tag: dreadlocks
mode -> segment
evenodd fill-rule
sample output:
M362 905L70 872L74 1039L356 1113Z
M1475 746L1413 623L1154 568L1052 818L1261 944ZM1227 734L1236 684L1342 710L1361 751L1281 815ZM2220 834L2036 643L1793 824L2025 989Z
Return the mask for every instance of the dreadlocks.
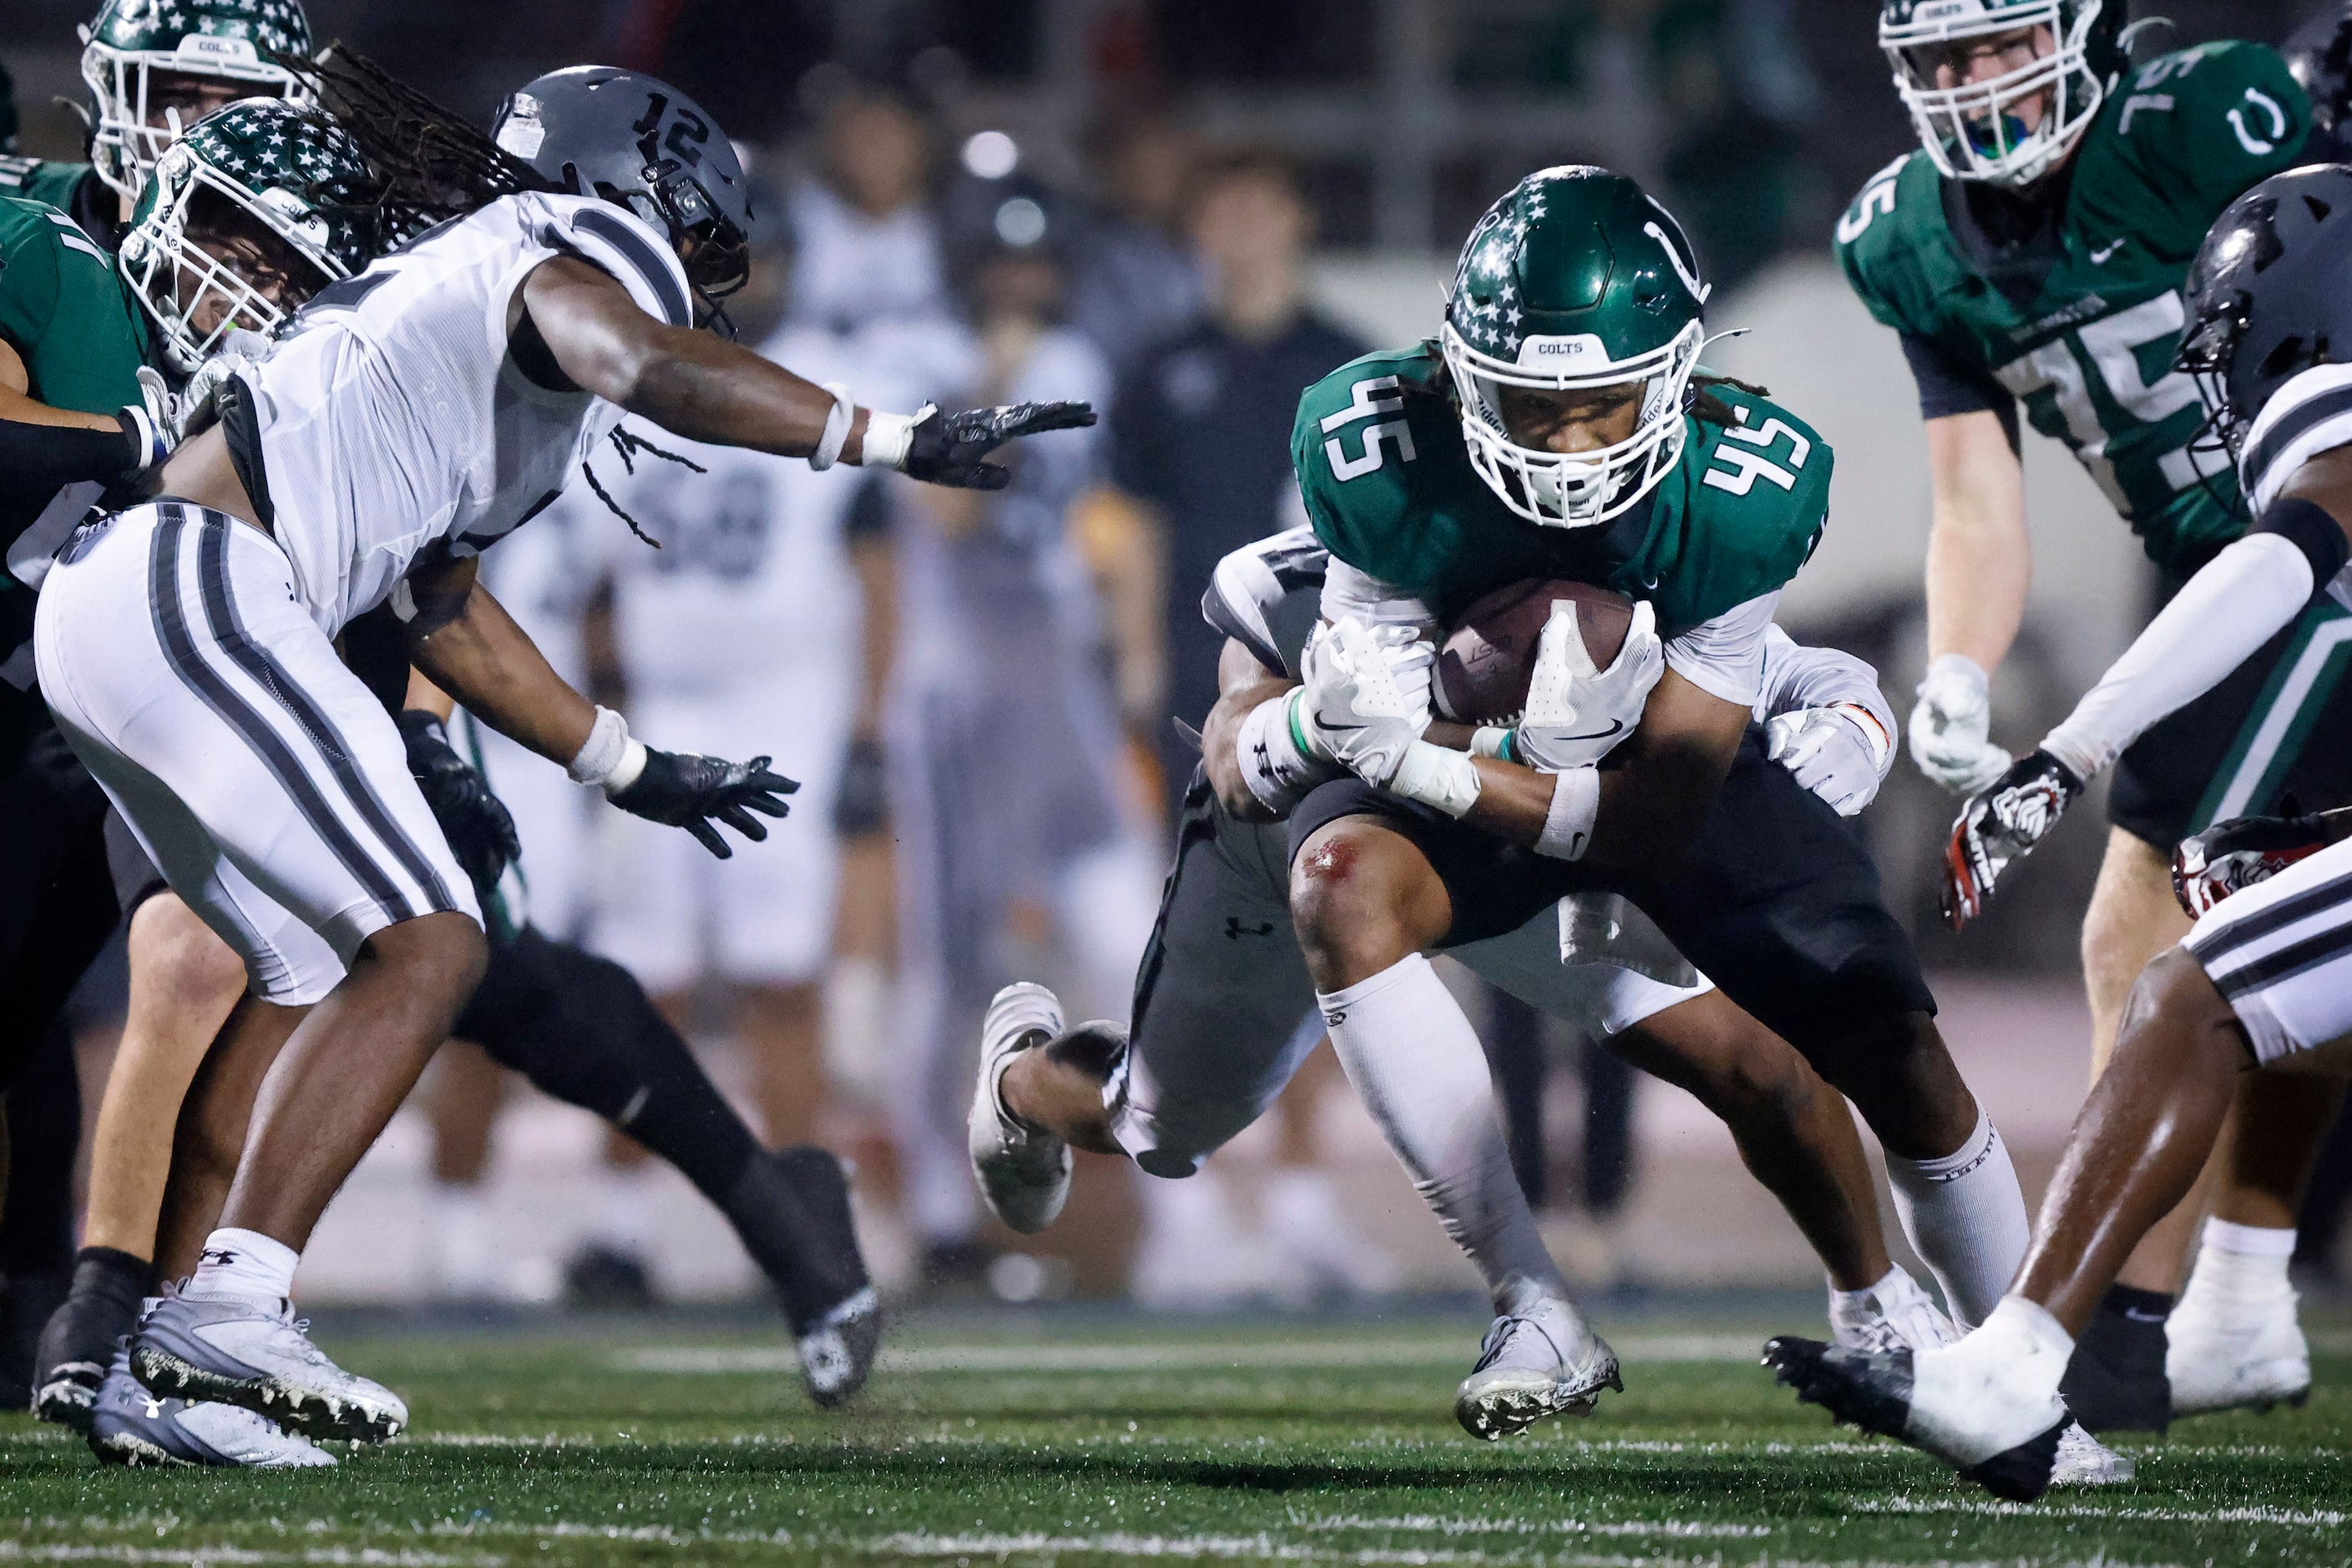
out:
M270 59L300 78L352 138L382 182L367 204L387 245L398 244L445 220L465 216L507 195L552 188L535 171L498 146L484 132L362 55L338 42L315 58L273 54Z

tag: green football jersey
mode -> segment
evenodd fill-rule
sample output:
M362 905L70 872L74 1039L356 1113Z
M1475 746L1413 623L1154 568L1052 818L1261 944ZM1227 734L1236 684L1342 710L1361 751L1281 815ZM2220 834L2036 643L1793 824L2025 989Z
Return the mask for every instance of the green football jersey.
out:
M2219 41L2165 56L2126 74L2077 148L2054 240L1994 250L1968 218L1962 188L1941 179L1924 152L1915 152L1875 174L1836 227L1837 255L1854 289L1879 321L1934 344L1959 366L1987 374L2019 398L2032 426L2071 448L2159 566L2184 575L2244 526L2235 513L2235 479L2224 455L2189 450L2206 413L2193 383L2170 368L2185 320L2180 291L2189 265L2215 217L2247 187L2299 162L2311 122L2310 103L2274 51L2253 44Z
M136 373L143 362L147 335L110 258L55 207L19 198L0 196L0 334L24 364L31 399L54 407L106 415L142 400ZM12 770L29 735L47 722L38 699L0 681L0 771ZM30 635L34 592L0 568L0 662L14 657ZM0 500L0 553L40 514L40 504Z
M1687 444L1680 463L1647 498L1611 522L1581 530L1537 525L1507 510L1471 466L1443 360L1426 347L1370 355L1336 371L1304 394L1293 433L1293 463L1315 534L1338 560L1419 599L1447 624L1480 596L1507 584L1548 576L1592 583L1653 604L1660 635L1670 638L1784 585L1811 554L1825 524L1833 453L1813 429L1772 402L1725 384L1706 387L1739 421L1727 427L1685 414Z
M54 407L107 414L141 399L135 373L144 362L145 336L137 313L110 256L56 208L23 198L0 197L0 334L25 364L32 399Z
M69 211L76 185L92 171L89 163L38 159L15 154L0 154L0 195L33 200ZM111 201L112 192L105 193Z

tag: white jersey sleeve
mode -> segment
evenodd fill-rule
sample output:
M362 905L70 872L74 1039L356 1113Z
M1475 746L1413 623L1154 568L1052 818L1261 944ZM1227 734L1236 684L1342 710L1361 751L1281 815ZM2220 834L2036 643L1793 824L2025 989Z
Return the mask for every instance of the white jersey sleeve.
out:
M1880 689L1875 669L1866 662L1838 648L1801 645L1776 625L1767 627L1762 692L1751 711L1759 724L1782 713L1848 704L1866 709L1890 737L1897 734L1895 711Z
M557 256L576 256L612 274L646 312L677 327L692 324L691 296L682 267L666 239L626 210L594 198L527 193L503 198L436 229L318 294L251 379L260 471L276 535L293 563L298 589L310 614L329 634L384 599L421 557L475 554L551 503L622 411L585 392L553 392L527 379L509 354L508 319L514 294L536 268Z
M1240 641L1265 668L1297 679L1303 647L1318 619L1331 557L1308 527L1298 526L1230 552L1218 563L1201 605L1204 620L1229 637Z
M1669 668L1714 697L1744 707L1753 707L1765 689L1766 642L1780 595L1778 589L1736 606L1667 641L1664 654Z
M2247 435L2240 458L2241 486L2252 515L2258 518L2276 500L2305 462L2323 452L2352 444L2352 364L2323 364L2294 375L2270 397Z
M1320 594L1322 619L1334 623L1351 616L1368 626L1403 625L1432 631L1439 619L1423 601L1391 584L1386 584L1339 559L1330 559Z

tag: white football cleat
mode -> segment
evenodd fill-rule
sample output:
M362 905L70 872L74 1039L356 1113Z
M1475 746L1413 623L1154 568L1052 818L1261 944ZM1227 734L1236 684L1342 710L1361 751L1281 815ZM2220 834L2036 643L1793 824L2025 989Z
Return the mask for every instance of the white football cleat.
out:
M1850 1292L1831 1289L1829 1316L1834 1343L1842 1348L1873 1353L1896 1350L1925 1351L1953 1343L1959 1336L1954 1325L1915 1278L1897 1264L1872 1288Z
M2297 1293L2284 1281L2251 1290L2216 1284L2200 1265L2168 1320L2166 1369L2175 1416L2246 1407L2265 1412L2280 1403L2300 1407L2307 1399L2312 1384L2308 1343L2297 1321Z
M2053 1458L2050 1485L2053 1488L2109 1486L2126 1483L2133 1479L2137 1469L2133 1458L2106 1447L2077 1422L2071 1423L2061 1432Z
M1003 1074L1019 1054L1061 1034L1066 1026L1062 1008L1055 994L1045 986L1026 982L1008 985L995 994L986 1013L977 1084L968 1122L968 1150L977 1181L991 1211L1013 1231L1029 1235L1046 1229L1064 1209L1072 1178L1073 1159L1066 1142L1016 1118L1003 1105L1000 1088Z
M1458 1421L1470 1435L1490 1441L1518 1433L1540 1420L1559 1415L1590 1415L1604 1389L1623 1390L1618 1360L1572 1302L1541 1294L1531 1284L1491 1326L1474 1372L1461 1384L1454 1408Z
M334 1458L306 1438L244 1408L220 1404L194 1404L153 1394L137 1384L130 1370L126 1340L115 1355L94 1405L89 1442L102 1461L131 1467L188 1467L285 1468L333 1467Z

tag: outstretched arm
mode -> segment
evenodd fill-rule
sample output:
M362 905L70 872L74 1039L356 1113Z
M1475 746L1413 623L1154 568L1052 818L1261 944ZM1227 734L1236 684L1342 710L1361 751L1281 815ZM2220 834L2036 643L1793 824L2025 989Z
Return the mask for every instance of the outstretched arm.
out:
M905 416L837 405L833 394L740 346L706 332L671 325L646 313L614 278L576 257L559 257L541 264L518 290L509 332L513 353L526 373L543 382L584 389L686 438L810 459L820 468L838 460L902 471L918 479L962 488L1002 489L1009 471L982 459L1009 440L1055 429L1091 426L1095 414L1084 404L1028 404L946 415L932 407Z
M756 842L768 831L752 813L781 818L789 809L780 797L798 790L797 784L769 772L764 755L743 763L655 751L630 738L618 715L596 707L565 682L478 578L478 562L470 556L404 579L394 603L408 629L411 659L416 669L492 728L565 768L577 782L601 785L615 806L687 830L719 858L732 854L711 823L715 818Z

